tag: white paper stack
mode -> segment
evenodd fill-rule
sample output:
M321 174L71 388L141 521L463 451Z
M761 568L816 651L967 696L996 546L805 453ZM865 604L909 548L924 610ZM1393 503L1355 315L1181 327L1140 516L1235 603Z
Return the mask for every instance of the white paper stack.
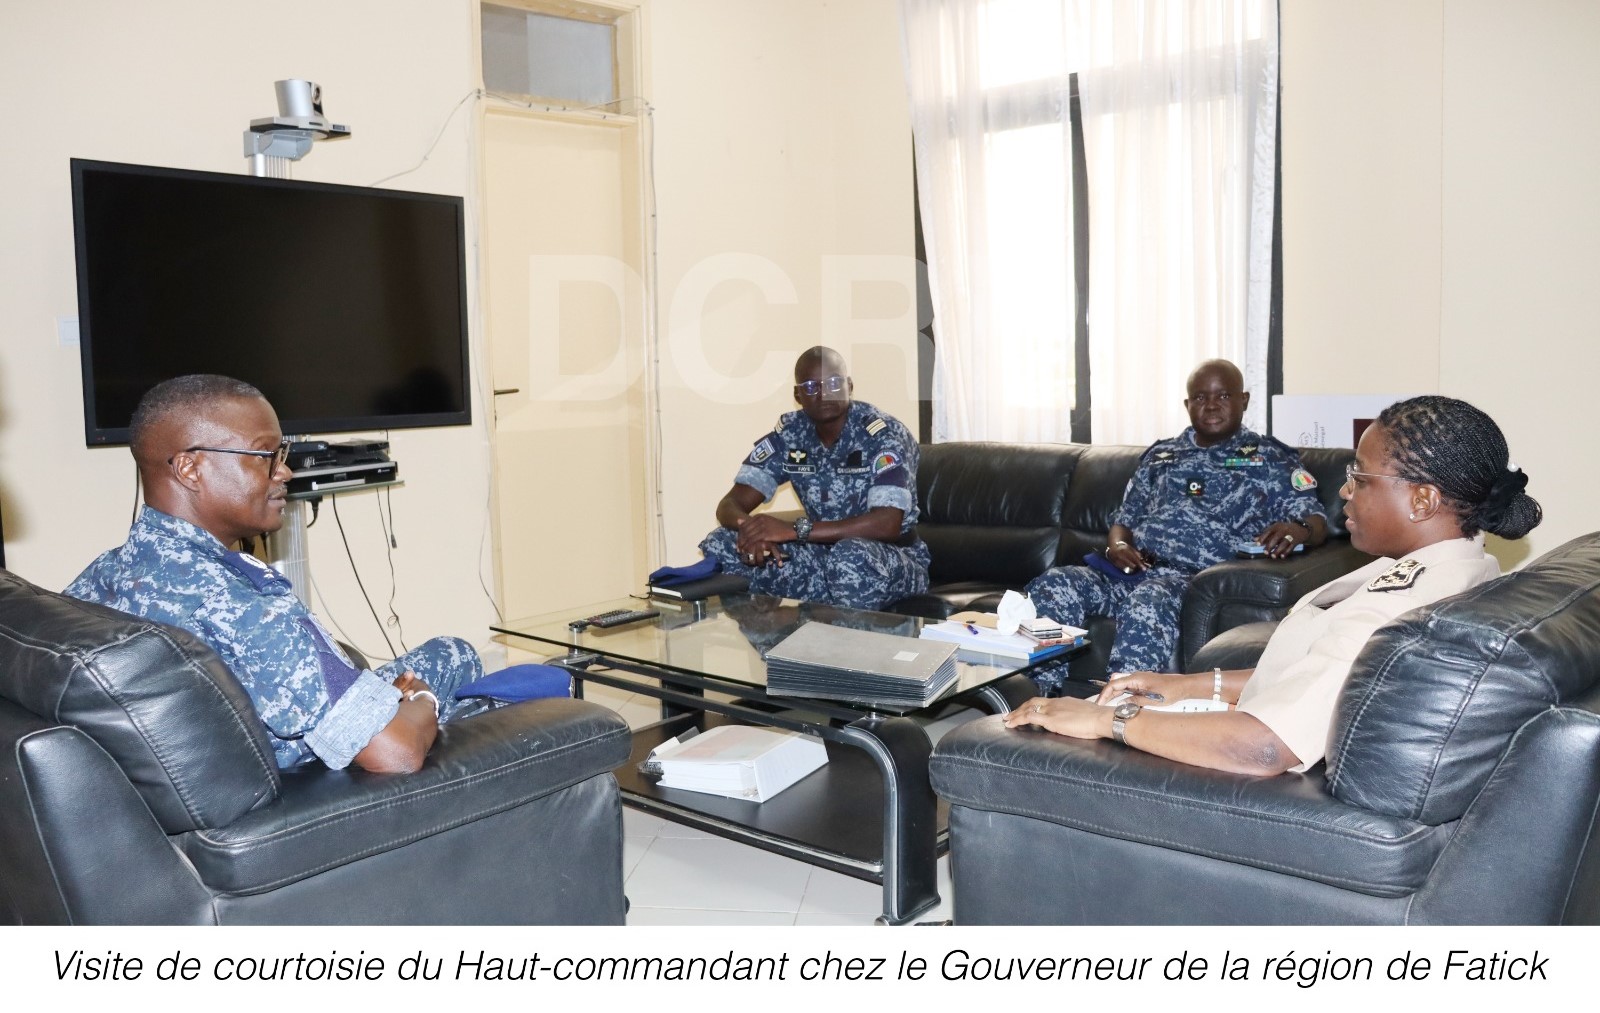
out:
M946 620L925 623L918 635L923 639L954 643L962 650L1028 661L1039 661L1067 651L1083 641L1083 631L1065 626L1063 636L1047 644L1032 638L1021 632L1001 636L995 628L972 623Z
M662 774L660 786L751 800L762 803L828 762L822 739L784 730L737 725L723 725L709 730L664 753L654 754L653 760L660 763Z

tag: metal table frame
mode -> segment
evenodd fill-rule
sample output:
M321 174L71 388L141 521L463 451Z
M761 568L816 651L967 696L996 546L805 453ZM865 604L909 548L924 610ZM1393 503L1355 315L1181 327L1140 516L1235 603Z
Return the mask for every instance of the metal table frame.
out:
M817 735L830 742L858 750L871 760L882 780L882 851L877 861L853 859L832 849L759 832L747 823L695 808L708 798L674 802L623 785L624 800L633 807L725 837L883 885L882 923L903 924L938 904L936 861L947 845L947 833L939 826L937 803L927 775L932 745L921 725L908 717L867 712L815 699L748 699L762 694L759 689L738 681L608 657L578 646L568 646L568 655L550 662L572 671L576 696L588 681L661 700L662 720L635 732L637 756L709 712L749 723ZM996 713L1006 711L1038 692L1026 677L1011 673L955 699ZM711 699L708 692L735 696L731 702ZM825 720L796 716L794 706Z

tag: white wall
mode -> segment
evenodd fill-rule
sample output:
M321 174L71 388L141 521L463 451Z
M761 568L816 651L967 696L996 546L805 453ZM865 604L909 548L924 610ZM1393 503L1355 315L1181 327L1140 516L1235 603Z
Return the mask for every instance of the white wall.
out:
M77 315L68 161L73 156L229 172L245 172L240 138L250 119L276 114L272 81L297 76L321 82L330 117L354 127L351 139L318 145L293 171L301 179L365 185L414 165L476 80L469 0L348 0L335 4L298 0L266 4L198 4L184 0L87 0L69 5L7 3L0 7L0 91L13 115L26 114L27 124L0 146L0 450L7 562L12 570L46 587L62 587L98 552L124 540L133 500L134 468L125 448L84 448L78 351L57 343L54 319ZM396 431L391 438L406 484L391 494L400 548L395 551L396 605L410 643L445 631L483 642L493 613L477 575L487 507L487 435L481 400L475 400L473 427ZM311 531L313 574L331 604L327 611L364 650L382 654L384 644L357 591L330 510ZM426 165L389 186L464 196L472 183L465 109L457 112ZM381 610L390 585L373 494L344 496L340 511L370 591Z
M1600 190L1600 5L1576 0L1529 0L1512 5L1485 0L1285 0L1283 7L1283 138L1285 315L1285 388L1288 393L1436 391L1474 401L1497 419L1545 512L1546 522L1521 544L1490 543L1504 565L1513 565L1596 528L1600 482L1580 410L1600 369Z
M857 396L895 415L916 431L915 317L909 113L899 54L898 4L892 0L749 2L745 0L670 0L652 4L649 97L655 109L655 174L659 205L659 288L664 360L662 393L665 527L669 562L684 563L696 558L695 544L715 525L713 509L751 445L794 405L791 391L794 358L819 342L840 348L850 362ZM848 287L840 278L852 269L866 279Z
M1600 526L1600 480L1586 405L1594 405L1600 368L1600 4L1578 0L1529 0L1512 5L1482 0L1450 0L1444 22L1443 201L1440 389L1479 404L1502 424L1515 460L1530 473L1530 490L1544 505L1546 521L1527 541L1525 553L1534 556ZM1522 554L1507 548L1502 561L1517 561Z

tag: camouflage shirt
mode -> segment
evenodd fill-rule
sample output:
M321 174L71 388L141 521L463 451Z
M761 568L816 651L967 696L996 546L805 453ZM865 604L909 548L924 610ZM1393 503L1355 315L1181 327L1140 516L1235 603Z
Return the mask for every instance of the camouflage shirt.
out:
M293 592L289 580L253 556L228 550L212 535L193 524L146 505L122 546L104 553L64 590L66 594L190 631L215 650L249 694L271 738L279 767L286 768L318 756L330 767L342 767L397 714L400 692L383 676L356 668L318 621Z
M1279 441L1242 429L1228 441L1205 448L1195 444L1192 426L1175 438L1157 442L1143 454L1113 521L1135 532L1135 546L1165 564L1192 573L1234 556L1239 545L1250 541L1275 522L1324 514L1313 477L1301 465L1298 452Z
M860 515L875 507L891 507L903 511L901 533L911 530L917 519L915 475L919 457L918 445L904 425L866 402L852 401L838 441L830 448L822 443L810 418L799 410L783 414L774 430L757 442L736 473L735 482L757 489L768 501L785 481L791 484L812 521L833 521Z

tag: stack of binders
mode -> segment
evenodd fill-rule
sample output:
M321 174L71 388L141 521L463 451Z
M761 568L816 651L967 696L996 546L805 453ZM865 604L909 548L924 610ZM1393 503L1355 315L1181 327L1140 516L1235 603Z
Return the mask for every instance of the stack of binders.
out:
M767 652L767 687L770 695L814 697L908 709L926 706L948 691L957 681L956 645L910 638L882 632L853 629L810 621Z

